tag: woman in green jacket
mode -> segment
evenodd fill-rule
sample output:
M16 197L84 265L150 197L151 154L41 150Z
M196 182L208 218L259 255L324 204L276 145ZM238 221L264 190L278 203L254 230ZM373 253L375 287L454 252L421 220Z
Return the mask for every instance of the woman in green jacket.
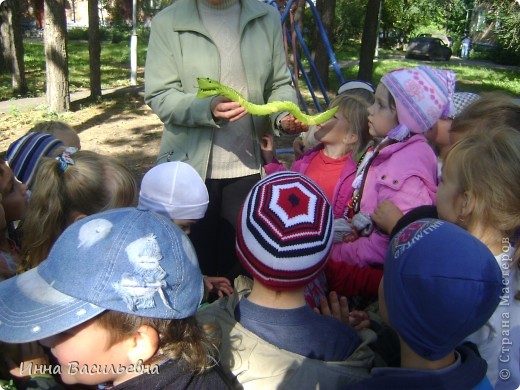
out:
M305 131L306 127L286 113L275 113L269 118L249 115L239 104L219 96L200 99L196 97L198 77L208 77L235 89L249 101L259 105L272 101L297 101L284 55L280 17L276 9L257 0L178 0L153 18L145 71L145 100L165 124L157 163L169 161L183 161L193 166L205 181L211 199L205 218L197 224L191 235L203 273L233 278L240 273L234 247L235 229L239 209L247 193L260 178L261 158L258 141L264 134L272 132L275 127L291 132Z

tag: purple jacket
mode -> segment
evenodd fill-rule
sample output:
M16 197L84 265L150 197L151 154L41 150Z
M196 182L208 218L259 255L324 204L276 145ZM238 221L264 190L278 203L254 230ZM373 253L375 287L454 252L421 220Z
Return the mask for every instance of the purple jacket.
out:
M370 166L365 184L361 201L361 212L372 214L379 203L386 199L393 202L404 214L417 206L434 204L437 187L437 158L423 135L417 134L404 141L387 146L382 150ZM349 264L363 266L372 265L376 266L384 263L385 255L389 240L389 236L376 230L370 236L358 238L355 242L334 245L331 256L334 261L343 261Z
M351 198L353 193L352 184L356 174L357 165L350 155L346 162L334 191L333 201L331 201L333 209L334 218L338 218L342 217L346 209L347 204ZM315 147L302 154L291 166L291 170L298 173L305 174L311 162L323 148L323 144L320 144ZM267 175L280 171L286 170L283 164L275 159L269 164L263 165Z

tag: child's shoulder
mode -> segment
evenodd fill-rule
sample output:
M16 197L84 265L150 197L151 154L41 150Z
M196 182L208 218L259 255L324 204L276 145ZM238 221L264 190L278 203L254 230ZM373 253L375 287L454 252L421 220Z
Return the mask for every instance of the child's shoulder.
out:
M425 137L421 134L416 134L404 141L392 144L382 149L380 153L380 157L396 161L405 160L409 166L412 157L414 162L424 160L425 158L429 161L437 161L435 154L432 148L428 143Z

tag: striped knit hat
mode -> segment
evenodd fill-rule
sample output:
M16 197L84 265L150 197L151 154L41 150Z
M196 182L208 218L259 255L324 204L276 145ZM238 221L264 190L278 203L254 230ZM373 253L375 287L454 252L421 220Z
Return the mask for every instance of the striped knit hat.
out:
M289 290L304 286L314 279L324 266L332 245L332 229L333 217L330 205L322 191L308 178L298 173L286 171L273 174L268 176L256 184L246 198L239 217L236 246L238 256L244 266L252 276L263 284L277 290Z
M39 163L43 157L54 157L58 148L65 146L64 143L52 135L38 132L30 132L9 145L7 152L7 161L17 179L31 188Z
M454 71L436 69L424 66L419 66L415 68L400 69L389 72L382 77L381 81L388 89L395 101L399 125L406 126L410 133L423 133L431 128L440 119L445 119L451 116L455 111L453 99L456 77Z

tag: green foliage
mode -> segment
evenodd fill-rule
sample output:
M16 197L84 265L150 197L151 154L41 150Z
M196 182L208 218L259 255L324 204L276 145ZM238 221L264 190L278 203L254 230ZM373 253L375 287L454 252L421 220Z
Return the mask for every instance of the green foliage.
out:
M382 30L388 32L393 31L394 35L403 37L406 40L421 33L431 33L444 34L451 37L455 40L461 37L464 32L466 20L466 10L473 7L473 0L384 0L383 13L381 22Z
M500 44L508 51L515 54L517 59L520 55L520 4L516 2L508 5L508 3L501 3L501 7L499 9L498 15L500 19L500 27L498 33Z
M352 39L360 39L363 31L366 8L366 1L360 0L337 0L336 11L335 31L334 35L336 40L336 43L343 46L347 42Z

